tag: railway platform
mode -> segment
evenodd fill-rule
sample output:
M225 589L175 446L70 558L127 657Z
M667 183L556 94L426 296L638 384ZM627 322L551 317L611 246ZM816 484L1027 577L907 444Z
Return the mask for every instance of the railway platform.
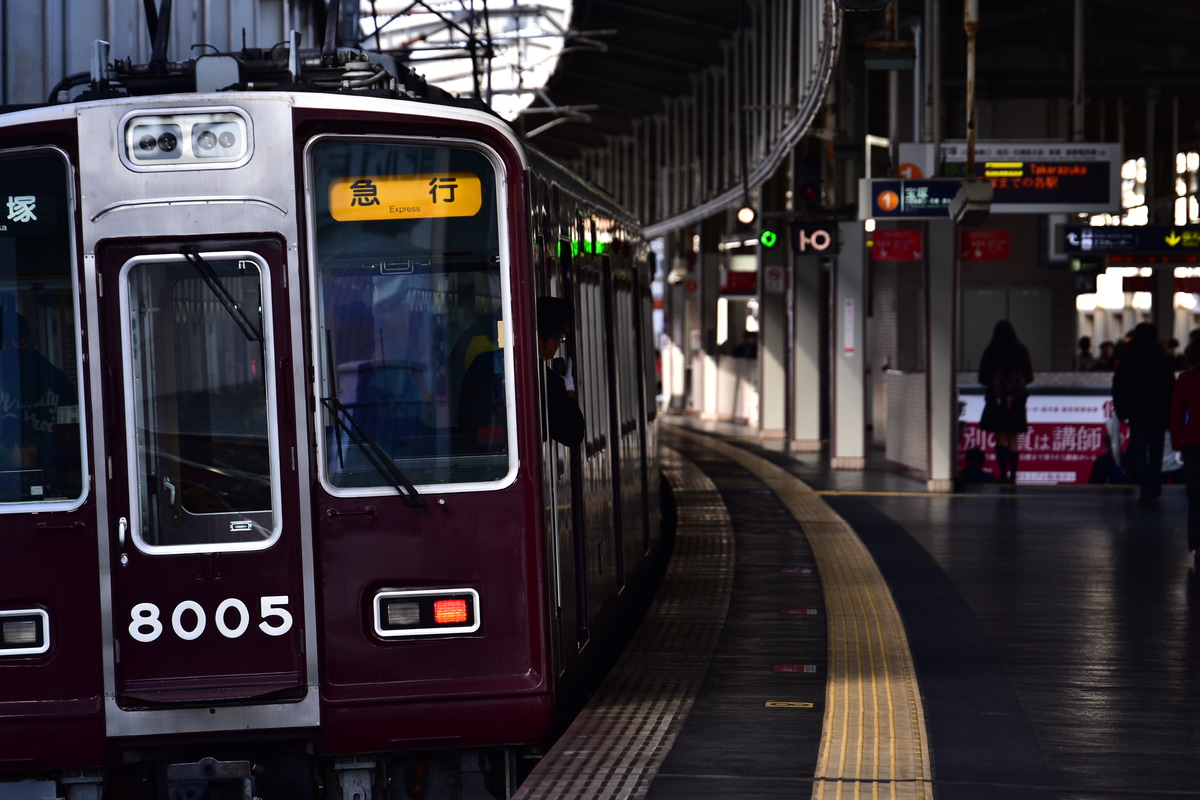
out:
M930 494L921 483L871 460L865 471L833 471L822 454L786 454L734 427L672 416L663 428L664 466L674 491L679 521L672 562L653 606L621 658L586 707L518 789L517 798L902 798L1050 800L1200 797L1200 578L1186 544L1183 487L1168 487L1155 506L1138 506L1135 487L976 486L958 493Z

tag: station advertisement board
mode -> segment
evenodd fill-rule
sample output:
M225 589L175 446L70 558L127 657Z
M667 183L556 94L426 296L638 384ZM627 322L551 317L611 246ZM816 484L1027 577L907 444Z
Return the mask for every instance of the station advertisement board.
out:
M1094 461L1105 451L1104 438L1113 415L1111 394L1104 392L1095 394L1031 394L1026 403L1028 431L1019 437L1020 453L1017 480L1018 484L1085 484L1089 482ZM994 435L978 427L984 406L984 396L980 388L960 390L961 412L959 422L958 469L965 465L966 451L978 447L985 452L984 470L994 475L996 471Z
M1006 261L1010 259L1010 231L1003 229L963 229L960 233L960 258L965 261Z
M870 256L873 261L918 261L922 259L922 248L923 238L921 230L877 230L870 234L870 238L867 243L869 248Z
M1120 211L1120 145L1116 143L1058 142L1016 140L987 140L974 145L974 174L991 182L993 186L992 213L1115 213ZM966 173L967 143L960 140L941 143L940 158L934 159L933 143L900 143L899 158L909 176L963 177Z

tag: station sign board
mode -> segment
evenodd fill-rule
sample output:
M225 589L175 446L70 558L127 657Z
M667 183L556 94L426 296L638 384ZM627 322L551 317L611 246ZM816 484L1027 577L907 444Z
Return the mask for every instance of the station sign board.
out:
M1016 481L1020 484L1087 484L1096 459L1106 451L1105 436L1116 422L1110 393L1102 391L1088 394L1031 394L1027 401L1027 431L1019 435L1020 466ZM958 462L960 468L965 465L966 451L975 448L985 451L985 471L995 472L995 435L978 428L985 401L982 387L959 387L960 404Z
M918 261L922 259L922 251L923 239L921 230L906 230L876 230L870 236L868 243L872 261Z
M1140 226L1109 226L1063 225L1063 250L1069 253L1194 255L1200 253L1200 227L1152 225Z
M948 219L950 203L963 184L959 179L936 178L932 179L861 179L859 187L859 216L863 219Z
M824 224L796 224L793 228L793 251L798 254L816 255L832 255L838 252L837 222L831 222Z
M1002 229L997 230L981 229L963 229L960 234L960 258L965 261L1007 261L1010 257L1010 231Z
M989 140L975 143L974 152L974 174L991 182L993 186L991 213L1115 213L1120 211L1120 145L1115 143L1055 142L1012 140ZM933 158L933 143L900 143L899 160L907 167L907 174L939 175L962 178L966 175L967 142L952 141L941 143L939 158Z

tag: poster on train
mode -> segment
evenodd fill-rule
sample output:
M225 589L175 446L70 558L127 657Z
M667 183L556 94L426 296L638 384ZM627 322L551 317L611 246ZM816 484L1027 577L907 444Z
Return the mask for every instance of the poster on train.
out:
M1110 394L1038 394L1030 394L1026 404L1028 429L1019 439L1020 454L1017 477L1017 484L1085 484L1090 482L1098 459L1106 453L1111 443L1115 445L1114 458L1118 463L1127 438L1127 428L1116 419ZM980 429L978 424L984 407L982 389L974 393L960 392L959 439L957 463L960 470L965 466L968 451L977 448L984 452L983 470L990 475L996 475L995 435ZM1177 455L1167 446L1164 455L1164 469L1169 472L1182 466ZM1106 472L1102 462L1098 475Z

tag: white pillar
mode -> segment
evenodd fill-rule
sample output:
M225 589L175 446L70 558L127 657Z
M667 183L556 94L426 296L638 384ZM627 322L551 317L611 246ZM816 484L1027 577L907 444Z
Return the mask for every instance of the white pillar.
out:
M820 289L820 255L795 255L791 279L792 291L793 343L792 418L793 423L791 449L798 452L815 452L821 450L821 430L820 426L822 386L820 369L821 359L821 304L823 300Z
M786 435L786 405L787 389L786 380L787 322L786 305L787 293L786 242L779 242L772 248L760 247L759 270L760 301L759 318L759 420L760 436L765 439L783 439Z
M957 466L958 422L956 374L957 354L957 308L958 288L957 249L958 229L951 220L930 220L926 229L926 362L927 473L927 490L932 492L951 491Z
M866 269L863 224L860 220L839 223L840 254L834 259L832 279L833 290L831 375L832 379L831 418L832 425L831 466L835 469L864 469L866 465L866 416L864 368L865 364Z

